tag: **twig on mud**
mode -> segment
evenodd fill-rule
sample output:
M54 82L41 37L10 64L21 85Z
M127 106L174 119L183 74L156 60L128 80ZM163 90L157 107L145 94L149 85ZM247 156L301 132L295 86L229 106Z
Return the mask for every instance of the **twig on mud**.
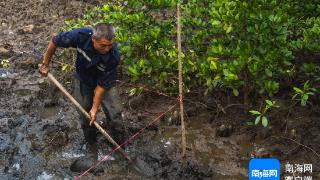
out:
M184 111L184 112L187 122L190 122L190 120L188 116L186 111Z
M149 111L145 109L140 110L142 111L150 114L157 114L161 112L163 111L154 112L150 111Z
M59 129L59 131L55 133L54 137L51 139L50 140L48 144L51 144L54 139L59 135L61 131Z
M210 123L217 119L221 111L222 112L225 114L226 114L226 109L227 109L234 106L249 106L245 104L230 104L224 107L220 106L222 105L216 102L218 108L217 109L216 114L213 120L212 118L210 121Z
M155 94L163 96L173 99L177 99L177 97L173 97L170 95L175 94L177 93L172 93L168 94L161 92L160 92L156 89L149 87L143 84L135 84L124 81L118 80L116 82L120 83L117 85L120 86L124 86L138 88L142 88L144 92L145 91L153 93L157 93Z
M230 104L226 106L222 109L225 110L223 111L224 113L226 109L227 109L233 106L249 106L245 104Z
M281 136L270 136L272 139L272 137L275 138L281 138L293 141L294 142L299 145L304 147L310 150L317 156L320 158L320 155L313 149L303 144L302 144L299 142L293 139L287 137Z
M287 124L289 116L290 115L293 108L297 103L296 101L295 103L290 106L289 109L289 110L286 117L285 122L285 127L286 125L284 133L286 134L287 132L288 125Z
M195 104L199 104L203 106L208 109L210 108L212 108L207 105L201 102L192 101L192 100L185 98L184 97L184 101L185 101Z
M288 155L292 154L296 152L300 145L299 143L296 147L285 152L284 153L284 154Z
M117 80L118 83L119 81L119 85L117 86L121 86L126 85L132 87L136 87L143 88L145 91L158 94L159 96L163 96L168 98L176 100L178 98L174 96L171 96L171 95L176 93L165 94L167 93L159 92L159 91L152 88L150 88L145 85L139 85L141 84L134 85L134 84L123 81ZM206 104L199 101L192 101L192 100L188 98L184 98L184 101L189 102L194 104L198 104L208 109L212 109L213 111L213 107L211 107L207 105ZM155 112L151 112L146 110L142 110L144 111L153 114L155 114Z
M51 60L52 62L62 65L66 65L70 67L70 69L74 69L75 68L74 65L71 65L67 63L64 63L60 61L56 60Z

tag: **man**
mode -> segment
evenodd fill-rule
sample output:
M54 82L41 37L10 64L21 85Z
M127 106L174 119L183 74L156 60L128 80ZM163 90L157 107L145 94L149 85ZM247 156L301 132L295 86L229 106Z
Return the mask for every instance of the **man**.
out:
M45 53L44 53L42 65L39 70L40 74L47 76L49 69L49 62L57 47L61 47L65 48L72 47L77 49L76 72L76 77L74 90L76 99L90 115L91 119L90 123L79 110L81 126L82 127L85 139L88 145L88 152L85 160L82 160L79 171L87 168L97 160L97 149L96 145L97 137L97 130L92 124L96 119L97 114L100 104L111 121L113 130L118 134L114 134L119 137L121 126L118 125L122 122L121 112L122 106L116 88L114 87L117 74L116 69L120 61L120 57L115 40L115 30L111 24L100 23L94 28L80 28L65 32L60 33L52 38Z

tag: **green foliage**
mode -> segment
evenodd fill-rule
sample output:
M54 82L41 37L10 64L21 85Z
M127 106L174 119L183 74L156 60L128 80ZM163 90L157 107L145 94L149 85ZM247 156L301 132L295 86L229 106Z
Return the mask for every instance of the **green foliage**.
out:
M85 15L85 19L74 22L67 22L68 29L86 25L87 27L95 24L91 22L110 22L116 27L117 33L117 40L119 49L124 57L128 75L135 81L143 79L147 79L146 83L151 83L159 87L166 87L174 89L176 84L176 79L174 79L177 73L177 56L174 38L175 38L175 33L174 29L175 21L173 14L170 18L159 16L161 14L160 10L165 8L174 13L176 1L170 0L157 0L155 1L142 2L138 1L130 1L115 3L108 3L98 9L98 7L89 12Z
M304 48L311 51L318 51L320 48L320 43L319 45L320 37L320 17L314 18L314 17L307 20L306 23L309 28L305 28L302 40L302 48Z
M271 96L279 91L280 85L280 80L284 76L291 76L294 72L293 56L294 52L301 50L316 51L320 50L319 43L320 32L319 3L299 0L288 1L272 0L243 1L233 0L203 0L199 1L192 0L182 3L182 33L183 61L184 65L183 74L186 90L194 87L205 86L209 90L221 87L227 87L233 90L234 95L239 95L239 90L246 82L244 74L248 71L255 87L259 92ZM83 19L66 22L68 29L84 26L91 26L98 22L110 22L114 24L117 30L117 39L121 53L124 57L127 73L134 82L138 80L153 84L157 88L164 88L168 90L176 90L177 82L176 21L175 15L177 0L156 0L144 1L132 0L130 1L118 1L114 3L110 2L101 7L96 7L86 13Z
M66 64L62 64L61 66L61 70L63 73L67 73L70 72L71 68L70 65Z
M2 68L6 69L9 68L10 64L9 60L7 59L2 59L0 65L1 63Z
M206 79L208 85L214 87L221 83L225 86L235 89L239 89L244 83L244 78L241 74L247 67L261 93L268 92L271 96L279 90L279 83L276 81L279 76L284 74L285 69L290 65L293 57L292 53L289 48L287 40L288 33L288 27L286 23L288 19L286 12L280 7L278 1L232 1L218 0L216 1L201 1L204 3L195 2L187 3L184 13L186 17L184 27L188 34L192 34L193 38L188 38L186 44L191 44L195 47L202 47L195 49L197 55L205 54L211 57L219 58L219 62L213 67L217 68L210 68L210 62L208 62L207 69L203 72L198 74L198 77ZM206 5L210 8L205 9Z
M320 82L320 73L319 75L320 70L320 66L313 63L304 63L301 68L301 71L308 76L309 79L313 79L316 82Z
M295 40L291 42L292 48L293 49L297 51L303 51L316 52L320 50L320 43L319 45L320 37L320 17L312 17L302 22L297 22L294 27L297 32L296 36L298 36L299 37Z
M286 2L285 8L290 18L289 22L290 22L289 26L291 31L289 36L291 45L293 50L298 51L302 51L306 50L311 51L319 51L320 48L319 43L319 39L320 11L319 0L307 0L309 1L301 0L292 0Z
M266 113L269 112L267 111L273 108L277 108L280 106L276 105L276 102L274 101L269 100L265 100L265 104L264 108L261 112L256 110L251 110L249 111L252 115L256 117L254 121L254 124L257 125L261 122L261 124L265 127L267 127L269 123L269 120L267 116L266 117ZM252 122L248 122L248 124L253 124Z
M144 90L143 87L139 87L137 88L131 88L128 93L129 93L129 96L140 95L143 91Z
M308 101L310 96L314 96L316 91L316 89L311 86L310 81L306 81L304 84L302 89L301 89L297 87L293 87L294 93L293 97L292 98L293 100L300 101L301 106L306 106L306 105L311 102L308 102Z

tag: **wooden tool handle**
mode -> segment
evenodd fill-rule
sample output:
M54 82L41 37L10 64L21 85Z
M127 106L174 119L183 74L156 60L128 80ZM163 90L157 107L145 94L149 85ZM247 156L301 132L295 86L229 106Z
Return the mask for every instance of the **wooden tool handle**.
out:
M75 106L86 116L89 121L91 120L91 118L90 116L80 104L70 95L67 91L55 78L51 73L48 73L47 77L59 88L64 95L68 97ZM115 142L113 138L95 121L94 120L94 124L97 129L106 137L108 141L114 145L114 146L118 148L119 147L119 151L130 161L132 160L124 150L120 147L119 146L119 144Z

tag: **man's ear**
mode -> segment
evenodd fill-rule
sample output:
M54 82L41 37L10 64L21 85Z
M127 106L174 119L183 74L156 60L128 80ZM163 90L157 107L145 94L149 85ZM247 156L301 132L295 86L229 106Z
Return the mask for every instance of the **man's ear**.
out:
M94 35L93 34L91 38L96 41L99 39Z

